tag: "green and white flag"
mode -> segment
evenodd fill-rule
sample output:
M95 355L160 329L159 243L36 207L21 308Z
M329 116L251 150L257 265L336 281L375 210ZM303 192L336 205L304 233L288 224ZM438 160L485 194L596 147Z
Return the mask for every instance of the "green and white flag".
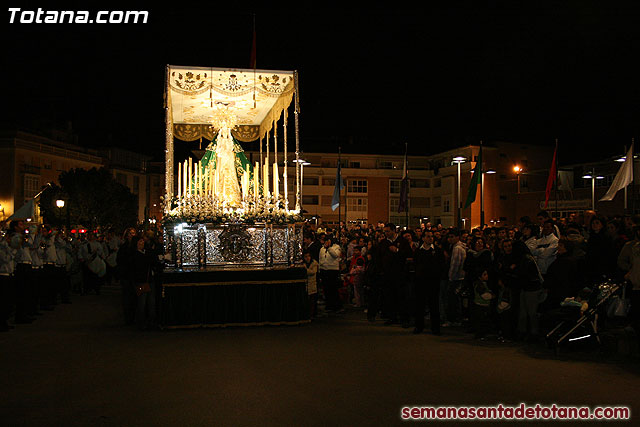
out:
M473 174L471 180L466 201L464 207L467 208L476 200L477 188L481 182L482 168L482 144L481 144L476 164L473 170Z

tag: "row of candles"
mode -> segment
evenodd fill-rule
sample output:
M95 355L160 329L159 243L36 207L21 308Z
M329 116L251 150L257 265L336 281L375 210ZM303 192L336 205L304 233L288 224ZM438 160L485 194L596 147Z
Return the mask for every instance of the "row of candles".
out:
M203 167L200 161L195 163L190 158L182 163L178 163L178 189L177 193L178 199L193 197L197 196L206 197L213 197L219 194L222 189L217 187L221 185L218 170L210 165ZM255 162L253 183L251 182L248 163L246 166L240 179L241 188L243 201L250 201L250 196L256 201L260 193L259 188L259 180L261 168L259 162ZM269 168L266 164L262 169L262 184L264 197L270 197L269 178ZM280 189L279 180L278 164L273 162L273 194L278 198ZM285 175L285 182L283 187L285 201L287 198L287 184ZM250 194L251 185L254 191Z

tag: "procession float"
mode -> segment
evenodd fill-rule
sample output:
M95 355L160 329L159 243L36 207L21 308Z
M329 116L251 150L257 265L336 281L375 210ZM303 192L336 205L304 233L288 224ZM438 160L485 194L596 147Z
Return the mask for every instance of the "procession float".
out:
M296 71L285 71L168 66L166 70L165 109L166 115L166 156L163 231L167 260L161 292L160 321L165 328L304 323L309 321L305 280L306 272L302 264L302 233L299 122L298 76ZM206 141L208 145L199 158L191 156L176 163L174 145L195 140ZM248 158L240 143L259 141L257 157ZM294 117L295 143L293 151L287 137L291 109Z

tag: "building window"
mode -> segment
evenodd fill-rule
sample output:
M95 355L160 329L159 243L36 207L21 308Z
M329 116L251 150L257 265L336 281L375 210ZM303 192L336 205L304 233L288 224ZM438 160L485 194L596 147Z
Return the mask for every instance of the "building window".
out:
M316 177L310 176L312 177L304 177L303 180L303 185L312 185L316 186L319 185L319 179L316 175Z
M399 198L391 198L390 197L389 202L390 213L397 213L400 200ZM409 199L408 203L410 209L412 205L412 199Z
M439 196L435 196L437 197L433 197L433 207L440 207L441 205L441 197Z
M140 186L140 177L138 176L133 176L133 193L135 194L139 194Z
M319 199L320 198L316 195L303 195L302 198L302 204L305 205L318 205Z
M349 167L352 168L360 168L360 163L359 161L357 162L350 162L350 163Z
M430 180L428 179L410 179L410 187L415 188L430 188Z
M430 208L430 198L426 197L411 197L412 206L415 208Z
M347 191L350 193L367 193L368 191L367 184L367 180L348 180L347 185Z
M40 176L26 175L24 177L24 197L29 199L34 197L40 190Z
M507 200L507 196L505 195L500 195L500 200Z
M322 185L325 186L335 186L335 178L329 178L323 177L322 180Z
M389 182L389 193L392 194L400 194L401 184L401 180L394 179L390 179Z
M443 212L447 213L450 212L450 200L448 199L444 199L443 204Z
M434 188L442 187L441 186L441 178L435 178L434 181Z
M379 168L384 169L392 169L394 168L393 163L394 162L388 161L380 161L379 164Z
M368 208L368 199L366 198L347 198L347 211L352 212L367 212Z

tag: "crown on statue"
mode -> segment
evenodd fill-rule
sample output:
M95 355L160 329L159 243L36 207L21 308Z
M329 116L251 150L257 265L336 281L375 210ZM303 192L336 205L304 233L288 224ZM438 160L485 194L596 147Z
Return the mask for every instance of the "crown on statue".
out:
M220 103L213 106L211 117L211 122L213 127L217 130L226 128L231 130L237 126L237 116L235 112L227 105Z

